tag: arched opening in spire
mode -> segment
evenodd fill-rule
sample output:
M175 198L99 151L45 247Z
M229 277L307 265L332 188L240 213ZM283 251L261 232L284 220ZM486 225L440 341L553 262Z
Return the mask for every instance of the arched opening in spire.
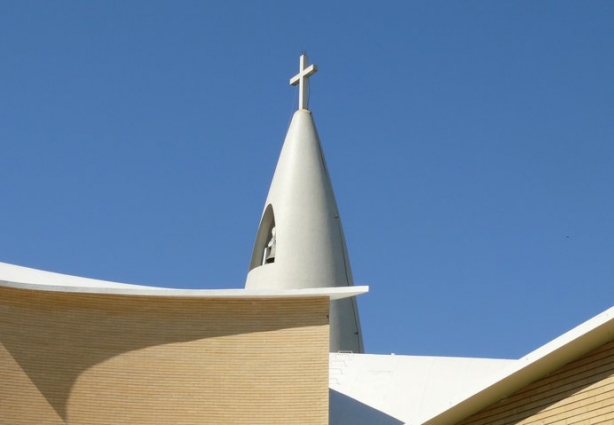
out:
M275 220L272 204L268 204L266 208L261 221L258 231L250 264L250 271L259 266L274 263L275 261L277 242Z

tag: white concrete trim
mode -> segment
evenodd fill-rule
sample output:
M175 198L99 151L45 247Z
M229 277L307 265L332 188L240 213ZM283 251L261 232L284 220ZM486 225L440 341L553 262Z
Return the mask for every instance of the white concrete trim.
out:
M368 293L368 286L339 287L275 290L220 289L216 290L202 289L177 289L127 285L121 288L117 283L111 282L115 286L90 286L48 285L0 280L0 287L27 290L72 293L103 294L115 295L138 296L180 297L199 298L237 298L241 299L268 298L294 298L317 297L328 297L332 300L342 299Z

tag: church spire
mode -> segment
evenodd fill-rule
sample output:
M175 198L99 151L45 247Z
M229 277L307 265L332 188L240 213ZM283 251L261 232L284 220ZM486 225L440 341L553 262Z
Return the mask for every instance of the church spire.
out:
M290 289L353 286L353 280L340 218L325 160L312 114L307 108L306 89L306 79L318 69L313 65L307 67L307 56L302 55L299 74L289 81L299 83L299 109L295 112L289 127L265 204L253 251L246 283L246 289ZM342 351L363 352L363 342L355 298L331 301L330 320L331 335L330 348L331 352Z

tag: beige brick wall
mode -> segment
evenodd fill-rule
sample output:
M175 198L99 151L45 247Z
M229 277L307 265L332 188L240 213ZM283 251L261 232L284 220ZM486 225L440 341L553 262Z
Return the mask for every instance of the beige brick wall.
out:
M597 349L576 361L572 362L544 378L537 381L508 397L461 422L457 425L501 425L558 424L563 425L580 424L584 425L605 424L614 424L614 341Z
M261 300L170 298L58 293L0 288L0 425L109 424L326 424L328 420L328 354L329 334L328 317L329 301L326 297Z

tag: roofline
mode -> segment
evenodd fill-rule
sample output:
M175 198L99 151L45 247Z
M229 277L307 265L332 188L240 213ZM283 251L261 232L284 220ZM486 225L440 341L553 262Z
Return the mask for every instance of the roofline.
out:
M305 297L327 297L334 300L356 296L370 291L367 286L331 287L280 290L274 289L253 290L237 289L184 289L157 287L121 283L94 279L46 271L0 262L0 287L36 291L41 291L135 296L183 297L196 298L274 298Z
M614 339L614 306L569 331L523 357L485 384L476 389L472 394L459 400L450 400L450 407L428 420L423 422L423 425L439 425L455 423L508 396L514 392L602 345Z
M335 287L319 288L273 290L261 289L257 290L235 289L179 289L128 285L124 287L116 286L77 286L34 284L0 280L0 287L25 290L70 293L137 296L174 297L199 298L230 298L241 299L288 298L328 297L331 301L360 295L368 292L368 286Z

